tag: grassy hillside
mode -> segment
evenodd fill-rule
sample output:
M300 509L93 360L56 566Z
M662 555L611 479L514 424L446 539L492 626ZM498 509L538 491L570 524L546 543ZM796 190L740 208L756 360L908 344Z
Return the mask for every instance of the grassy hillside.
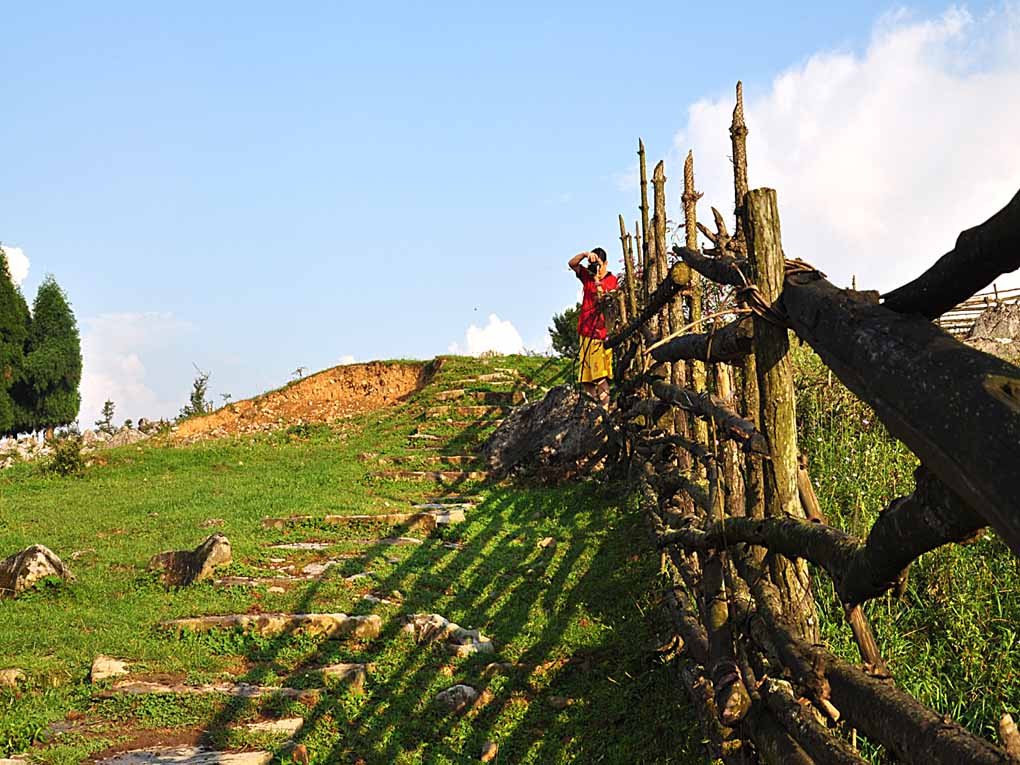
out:
M29 678L19 692L0 690L0 755L29 750L40 763L76 763L94 753L146 743L206 741L220 747L269 746L284 763L291 759L279 740L235 729L241 723L296 714L307 720L298 738L316 763L476 763L486 740L499 744L498 763L700 762L698 732L682 711L670 674L657 655L656 556L648 553L643 524L628 499L583 482L555 489L483 485L476 481L447 485L372 476L387 467L358 457L366 452L412 458L403 468L426 467L427 455L467 453L492 426L452 425L425 416L441 389L523 390L533 397L564 374L562 363L516 357L490 360L451 359L431 385L406 403L335 423L172 448L148 443L109 452L80 479L57 479L28 464L0 473L0 548L5 554L39 542L60 554L78 577L74 585L53 584L16 600L0 601L0 667L21 667ZM191 548L206 536L210 519L219 519L234 548L229 575L265 575L273 566L337 559L322 577L279 591L202 583L169 592L144 565L158 550ZM276 611L378 613L385 619L382 635L372 641L330 640L296 635L265 639L226 632L179 638L156 629L161 620L194 615ZM98 653L130 661L134 677L198 683L226 680L301 688L327 687L302 699L231 699L224 696L133 696L108 694L110 683L89 684L89 665ZM372 523L338 527L311 522L276 530L262 526L264 516L393 513L425 499L465 493L479 498L466 523L423 534ZM437 613L496 640L495 656L460 658L415 642L399 630L401 613ZM461 717L437 709L432 697L459 681L486 691L483 705ZM371 662L364 694L326 683L314 669L338 661ZM520 370L516 383L457 382L497 368ZM330 545L321 551L282 551L268 545L312 539ZM423 543L389 547L378 540L397 534L419 537ZM407 437L418 430L442 437L435 450ZM394 605L366 602L366 592L392 600ZM486 677L489 662L513 663Z

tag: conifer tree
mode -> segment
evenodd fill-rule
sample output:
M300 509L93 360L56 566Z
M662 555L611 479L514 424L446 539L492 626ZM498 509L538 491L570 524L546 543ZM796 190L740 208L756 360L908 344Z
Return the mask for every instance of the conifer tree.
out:
M13 283L5 252L0 247L0 435L15 435L23 429L19 409L14 400L15 387L22 380L24 364L24 351L30 324L30 317L27 304L19 288Z
M30 411L33 429L51 429L72 423L77 417L80 406L79 386L82 372L82 361L79 332L76 321L63 291L52 276L47 276L39 288L34 302L25 358L25 381L31 397L25 408Z

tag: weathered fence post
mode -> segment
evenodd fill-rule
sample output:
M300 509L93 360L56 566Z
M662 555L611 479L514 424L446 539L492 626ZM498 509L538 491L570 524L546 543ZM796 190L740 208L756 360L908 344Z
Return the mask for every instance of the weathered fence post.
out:
M759 426L769 443L771 458L764 465L764 497L766 517L805 517L798 493L798 452L792 364L789 357L789 331L773 317L754 316L754 344L760 400L759 411ZM767 304L774 305L783 290L785 267L776 192L771 188L749 190L742 205L750 276ZM802 560L792 561L777 555L771 567L773 581L783 595L788 614L802 637L815 642L818 638L818 627L807 564Z
M653 235L650 230L647 189L647 176L645 150L643 140L639 139L639 155L641 230L641 237L639 244L643 241L642 255L643 277L646 302L653 293L658 283L657 262L652 252L653 244ZM658 317L652 317L647 324L654 334L658 332Z
M619 218L620 237L622 248L626 283L625 285L628 313L632 316L636 316L638 312L634 280L635 278L635 271L631 255L631 244L630 237L626 229L624 218L620 213Z
M746 242L742 211L742 206L748 190L748 179L746 141L748 129L745 123L741 84L738 80L736 87L736 100L730 130L734 178L734 207L736 215L735 233L731 243L739 250L746 253ZM759 395L755 357L753 353L744 358L740 366L741 398L742 402L741 415L759 425ZM763 479L762 465L760 459L748 457L745 461L744 481L745 499L745 512L749 517L764 518ZM760 564L763 554L758 550L755 556Z
M696 204L701 195L694 190L693 154L689 151L684 164L684 192L682 197L685 219L685 233L686 245L689 249L697 250L697 225ZM702 315L702 308L700 274L690 271L689 294L683 299L687 305L690 323L700 322ZM688 364L688 377L694 390L703 393L706 389L706 379L704 363L691 360ZM691 414L691 431L698 442L708 445L708 432L706 423ZM702 331L700 326L693 331Z

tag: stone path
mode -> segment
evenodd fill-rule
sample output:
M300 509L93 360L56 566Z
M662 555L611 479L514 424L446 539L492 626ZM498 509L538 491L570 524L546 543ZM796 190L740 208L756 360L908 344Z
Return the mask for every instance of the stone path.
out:
M263 527L285 532L298 527L320 527L317 539L283 540L267 547L285 557L272 558L264 574L229 575L213 579L213 585L228 587L264 587L275 593L323 579L334 567L355 559L369 563L369 552L378 547L422 546L427 541L414 536L346 537L346 528L360 524L374 524L429 533L464 522L483 499L475 493L422 495L405 511L334 514L301 514L263 519ZM344 613L256 613L199 615L164 621L157 626L168 638L227 630L263 637L305 636L334 641L358 641L373 653L386 623L380 614L351 615ZM101 695L220 695L231 698L256 699L271 697L305 700L338 685L348 691L362 692L371 680L371 663L339 662L299 670L326 687L304 688L230 681L195 683L133 675L130 662L124 668L124 676L105 679L109 686L96 686ZM95 760L102 765L266 765L279 753L288 752L292 762L307 762L309 755L299 740L306 722L301 716L230 724L229 729L283 737L283 744L272 751L220 751L169 737L159 746L151 746L152 738L138 739L139 747ZM517 389L480 391L455 388L440 391L433 397L444 404L426 408L425 419L441 426L478 429L495 428L512 408L528 400L516 370L498 369L454 384L512 385ZM386 606L391 618L399 618L404 632L418 643L438 645L453 656L496 655L496 644L477 630L466 629L438 614L406 613L398 617L391 609L402 605L404 596L395 590L391 593L362 593L358 601L369 607ZM414 480L444 484L485 481L487 471L469 469L479 461L469 454L423 454L419 452L402 455L362 454L361 462L402 467L374 472L371 476L387 480ZM455 683L441 692L434 702L460 714L479 699L479 690ZM454 437L417 432L408 435L407 449L443 450ZM307 554L323 553L342 545L365 546L365 551L332 553L325 559L307 561ZM439 549L461 551L463 543L443 540ZM350 583L373 576L367 571L343 577ZM0 765L22 765L22 760L0 760ZM260 562L251 562L252 568L266 565ZM494 659L490 667L504 666ZM461 470L443 470L447 465ZM386 559L396 565L401 559Z

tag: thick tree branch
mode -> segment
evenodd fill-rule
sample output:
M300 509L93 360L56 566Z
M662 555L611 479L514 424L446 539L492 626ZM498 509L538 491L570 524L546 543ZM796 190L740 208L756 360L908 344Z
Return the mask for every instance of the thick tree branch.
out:
M728 518L700 529L693 527L676 530L662 538L663 544L680 544L691 549L705 550L726 548L742 543L764 546L771 552L805 559L823 568L830 576L842 601L849 607L879 595L895 584L903 569L920 555L947 543L966 540L983 525L983 521L922 467L915 474L918 486L911 495L896 500L881 514L865 541L832 527L795 518L752 519L748 518Z
M730 323L713 332L681 335L651 350L651 357L658 362L669 362L682 360L695 359L712 362L732 362L743 358L752 351L753 331L753 321L750 315Z
M746 286L748 282L741 269L746 263L745 259L722 255L712 258L706 256L692 249L684 247L674 246L673 251L675 255L681 258L693 270L712 281L721 284L740 287Z
M1001 275L1020 268L1020 191L1005 207L983 223L960 233L953 250L944 255L918 278L884 296L884 307L900 313L918 313L932 320L985 288Z
M999 532L1014 552L1020 555L1020 368L962 344L920 316L906 316L875 305L858 302L816 274L788 275L781 303L796 333L810 344L844 384L873 408L892 434L904 442L939 479Z

